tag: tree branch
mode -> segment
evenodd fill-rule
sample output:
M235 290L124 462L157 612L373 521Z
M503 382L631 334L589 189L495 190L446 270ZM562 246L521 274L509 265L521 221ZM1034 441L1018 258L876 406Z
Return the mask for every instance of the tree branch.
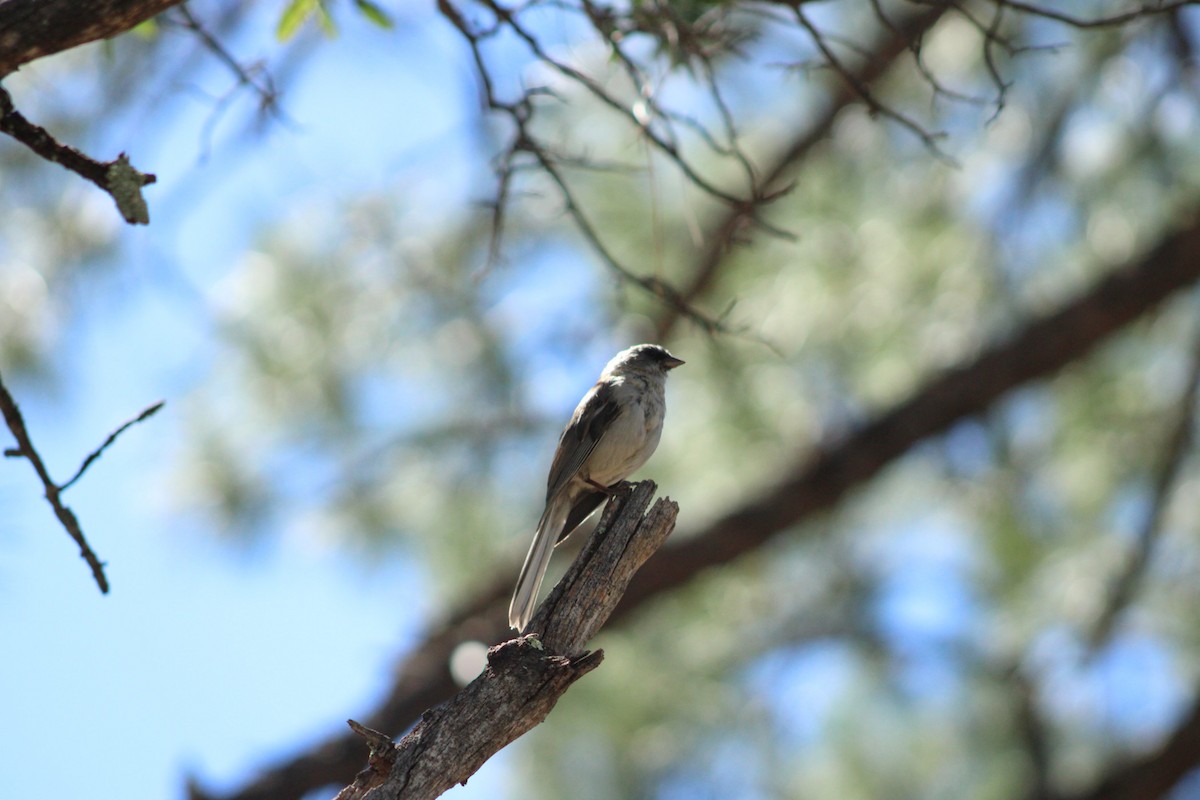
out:
M1175 729L1157 750L1115 767L1092 788L1074 794L1053 794L1034 798L1029 800L1157 800L1167 796L1176 785L1200 763L1200 694Z
M674 527L678 505L662 498L646 513L657 487L651 480L622 487L606 509L602 519L567 572L537 612L530 625L531 633L491 648L484 672L444 705L425 713L416 727L397 744L388 748L378 732L352 722L351 727L370 744L370 766L338 795L338 800L423 800L436 797L472 776L493 754L541 722L572 683L599 665L604 652L583 650L607 620L636 570L663 544Z
M1074 28L1085 29L1119 27L1141 18L1172 13L1185 7L1197 4L1200 0L1175 0L1144 3L1124 12L1097 16L1088 18L1074 15L1020 0L991 0L998 8L1010 8L1017 12L1058 22Z
M102 593L109 592L109 586L104 570L104 566L88 543L73 511L61 501L61 488L51 478L40 455L34 446L26 428L22 415L14 399L0 380L0 407L7 426L17 442L17 448L4 450L7 457L24 457L30 461L43 485L46 498L64 528L79 547L81 556L91 568L94 578Z
M113 37L130 29L170 7L178 4L182 0L0 0L0 79L31 61L90 42Z
M872 422L812 456L806 444L780 482L665 550L634 578L610 622L616 621L655 596L682 585L706 569L731 561L831 507L925 438L942 433L962 418L983 412L1007 392L1051 374L1083 356L1116 331L1157 307L1167 296L1200 280L1200 208L1195 208L1186 228L1164 236L1156 248L1116 271L1048 316L1033 319L1006 340L955 368L932 378L903 402L879 414ZM456 689L448 668L451 651L464 640L496 641L504 635L508 580L482 591L431 631L397 668L397 679L387 699L371 714L371 727L396 730L405 728L426 708L452 695ZM318 787L349 780L361 761L361 749L353 735L335 736L306 753L271 768L259 779L228 796L231 800L276 800L300 797Z
M0 409L3 413L6 425L16 440L18 447L6 449L4 455L11 458L25 458L30 461L43 485L45 496L63 527L80 548L80 554L89 566L102 593L109 592L109 586L104 570L104 566L90 546L73 511L62 502L61 494L77 481L91 465L127 429L153 415L165 404L161 401L147 408L136 417L127 421L110 434L103 443L86 457L72 478L61 485L53 481L43 460L32 442L17 404L0 379Z
M156 175L140 172L131 165L127 156L122 152L115 161L99 162L77 150L59 142L43 128L30 122L15 109L10 94L0 85L0 130L24 144L44 159L56 163L90 181L110 195L125 221L131 224L149 224L149 214L147 205L141 191L142 187L156 181Z
M79 480L94 461L100 458L104 451L114 443L119 436L132 426L143 421L159 411L165 405L165 401L158 401L145 409L135 417L128 420L111 433L104 442L87 456L72 477L60 486L60 491L64 491Z
M838 116L846 107L862 100L854 85L868 86L886 72L903 53L913 51L923 35L941 18L949 6L940 4L930 10L914 14L888 26L889 34L872 49L872 54L852 73L853 81L843 80L830 89L829 99L825 107L806 128L799 132L790 145L776 156L759 184L765 198L785 190L785 179L807 155L815 145L827 136ZM712 221L703 237L705 246L688 286L678 291L678 303L664 305L656 321L657 339L661 341L668 338L683 315L679 308L694 308L694 303L711 288L726 258L739 239L753 224L747 217L744 209L725 208L720 217Z

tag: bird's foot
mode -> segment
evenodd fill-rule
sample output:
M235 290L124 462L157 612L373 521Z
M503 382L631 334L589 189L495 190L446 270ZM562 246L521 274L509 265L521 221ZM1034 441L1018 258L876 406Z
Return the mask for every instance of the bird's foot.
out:
M623 482L619 482L611 487L605 486L589 478L585 481L593 488L611 498L616 495L617 489L621 484Z

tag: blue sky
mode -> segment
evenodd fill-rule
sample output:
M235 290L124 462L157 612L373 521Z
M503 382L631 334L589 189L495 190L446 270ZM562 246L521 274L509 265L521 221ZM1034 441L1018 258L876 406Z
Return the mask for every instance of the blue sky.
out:
M30 432L56 478L63 481L112 428L158 399L168 401L159 415L128 431L66 496L107 568L113 591L103 597L42 496L32 468L25 462L6 461L0 495L0 627L11 654L0 662L0 797L44 796L46 775L53 775L56 797L164 798L180 796L188 775L215 789L235 787L272 759L340 729L347 717L368 711L389 682L389 669L431 611L422 599L420 577L399 562L365 567L327 548L272 537L249 547L232 546L194 522L172 515L166 496L168 464L180 432L179 406L214 356L202 311L178 283L209 287L236 265L260 225L319 198L379 188L426 157L453 164L446 149L465 148L463 82L447 40L382 32L351 16L345 35L322 43L283 103L293 124L273 126L264 139L236 144L243 107L223 116L207 158L201 132L212 111L211 102L190 91L166 99L181 109L167 128L119 126L110 150L128 150L137 166L157 173L160 182L147 191L153 223L147 228L121 230L121 271L72 322L58 351L65 387L6 380L22 407ZM418 187L431 212L465 188L467 172L441 170L439 187ZM232 49L250 59L274 48L269 13ZM453 797L490 796L506 772L501 758ZM197 81L216 94L229 85L230 77L210 62ZM47 164L44 178L66 189L79 180ZM411 81L416 63L437 65Z

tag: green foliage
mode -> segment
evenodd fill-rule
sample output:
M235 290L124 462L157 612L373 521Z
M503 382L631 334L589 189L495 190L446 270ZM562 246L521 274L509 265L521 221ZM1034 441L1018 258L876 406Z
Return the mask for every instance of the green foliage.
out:
M286 42L293 38L303 25L313 20L327 37L336 35L337 28L324 0L291 0L280 16L276 29L276 36L279 41Z
M392 30L395 26L395 22L392 16L384 9L379 5L369 0L355 0L355 6L358 10L366 19L382 29L387 30Z

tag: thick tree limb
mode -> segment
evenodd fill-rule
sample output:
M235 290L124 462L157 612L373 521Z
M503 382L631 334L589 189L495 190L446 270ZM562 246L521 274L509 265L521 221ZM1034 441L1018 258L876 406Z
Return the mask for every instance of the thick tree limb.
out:
M731 561L836 504L926 437L942 433L962 418L983 412L1002 395L1029 382L1046 377L1083 356L1116 331L1157 307L1167 296L1200 280L1200 207L1183 230L1166 235L1157 246L1050 314L1033 320L979 356L928 381L907 400L877 416L875 420L814 455L804 448L781 482L674 545L666 548L634 579L610 621L614 621L655 596L683 584L704 570ZM497 641L504 636L508 583L492 585L433 630L400 665L392 692L370 717L372 728L399 730L410 724L424 709L451 696L456 689L448 669L451 651L464 640ZM270 769L265 775L228 798L242 800L298 798L317 787L349 780L361 761L360 746L351 735L339 735L319 745L314 750ZM1194 738L1193 762L1200 762L1200 736Z
M26 63L85 43L113 37L130 29L170 7L178 4L182 0L0 0L0 79Z
M1159 748L1141 757L1115 767L1092 788L1075 794L1054 794L1033 796L1028 800L1157 800L1168 796L1179 781L1195 770L1200 759L1200 698L1197 698L1175 729Z
M397 744L389 748L378 733L352 722L351 727L369 741L371 765L338 795L338 800L424 800L437 797L457 784L465 783L493 754L541 722L570 685L599 665L604 653L583 650L607 620L635 572L663 544L674 527L678 506L668 499L661 499L646 513L657 487L651 480L622 487L606 509L602 519L567 572L538 611L530 625L531 633L490 649L486 670L446 704L425 713L416 727Z

